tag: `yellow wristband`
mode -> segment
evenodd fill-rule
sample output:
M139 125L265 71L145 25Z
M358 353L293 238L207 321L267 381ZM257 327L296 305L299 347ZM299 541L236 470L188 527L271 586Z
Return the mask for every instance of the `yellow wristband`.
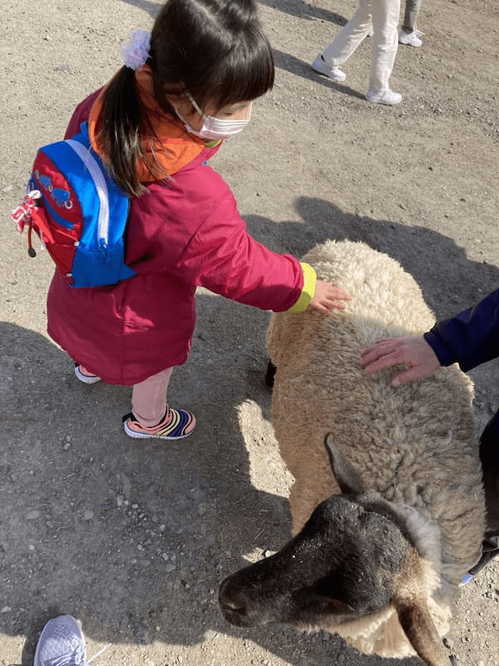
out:
M301 312L306 310L315 294L316 283L317 279L316 271L307 263L301 262L300 264L303 271L303 279L304 279L302 291L299 297L292 307L287 311L292 312Z

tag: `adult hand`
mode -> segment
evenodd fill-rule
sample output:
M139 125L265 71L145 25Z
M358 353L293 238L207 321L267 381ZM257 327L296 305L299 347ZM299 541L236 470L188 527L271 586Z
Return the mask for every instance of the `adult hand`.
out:
M409 336L405 337L383 339L361 351L361 364L369 375L396 365L406 365L409 369L396 375L391 382L392 386L398 386L431 376L440 366L440 363L432 348L426 341L423 336Z
M350 296L340 288L335 286L331 283L320 280L317 280L316 284L315 293L310 303L309 307L318 311L325 313L327 313L333 309L337 309L341 310L345 308L344 301L348 301L351 300Z

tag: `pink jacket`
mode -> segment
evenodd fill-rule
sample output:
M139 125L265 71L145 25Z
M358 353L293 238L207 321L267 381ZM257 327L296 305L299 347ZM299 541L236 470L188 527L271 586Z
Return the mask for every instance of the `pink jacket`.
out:
M303 268L293 256L276 254L254 240L247 232L229 187L213 169L203 164L217 149L207 147L200 156L175 174L172 181L147 185L148 193L132 201L126 236L126 262L138 273L134 277L111 287L91 288L71 288L56 271L48 295L48 333L72 358L108 383L130 385L137 383L168 367L183 364L189 353L195 322L195 291L197 286L203 286L228 298L263 309L283 311L304 300L300 297L304 283ZM86 119L95 97L96 92L76 108L65 136L73 136ZM307 303L303 303L295 309L303 309Z

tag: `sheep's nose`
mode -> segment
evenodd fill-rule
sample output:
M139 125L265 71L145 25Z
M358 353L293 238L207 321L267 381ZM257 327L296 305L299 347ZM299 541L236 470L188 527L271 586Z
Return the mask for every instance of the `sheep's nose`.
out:
M219 603L223 612L229 619L235 615L242 617L248 614L248 603L241 590L238 590L236 586L232 584L230 578L223 581L220 587L219 594Z

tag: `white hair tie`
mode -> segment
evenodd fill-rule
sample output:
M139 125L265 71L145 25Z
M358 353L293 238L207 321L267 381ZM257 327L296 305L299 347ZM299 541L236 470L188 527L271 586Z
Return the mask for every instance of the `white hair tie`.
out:
M144 30L136 30L131 33L127 42L122 45L122 52L123 62L125 66L133 70L136 70L145 64L149 57L150 53L150 42L151 36L149 32Z

